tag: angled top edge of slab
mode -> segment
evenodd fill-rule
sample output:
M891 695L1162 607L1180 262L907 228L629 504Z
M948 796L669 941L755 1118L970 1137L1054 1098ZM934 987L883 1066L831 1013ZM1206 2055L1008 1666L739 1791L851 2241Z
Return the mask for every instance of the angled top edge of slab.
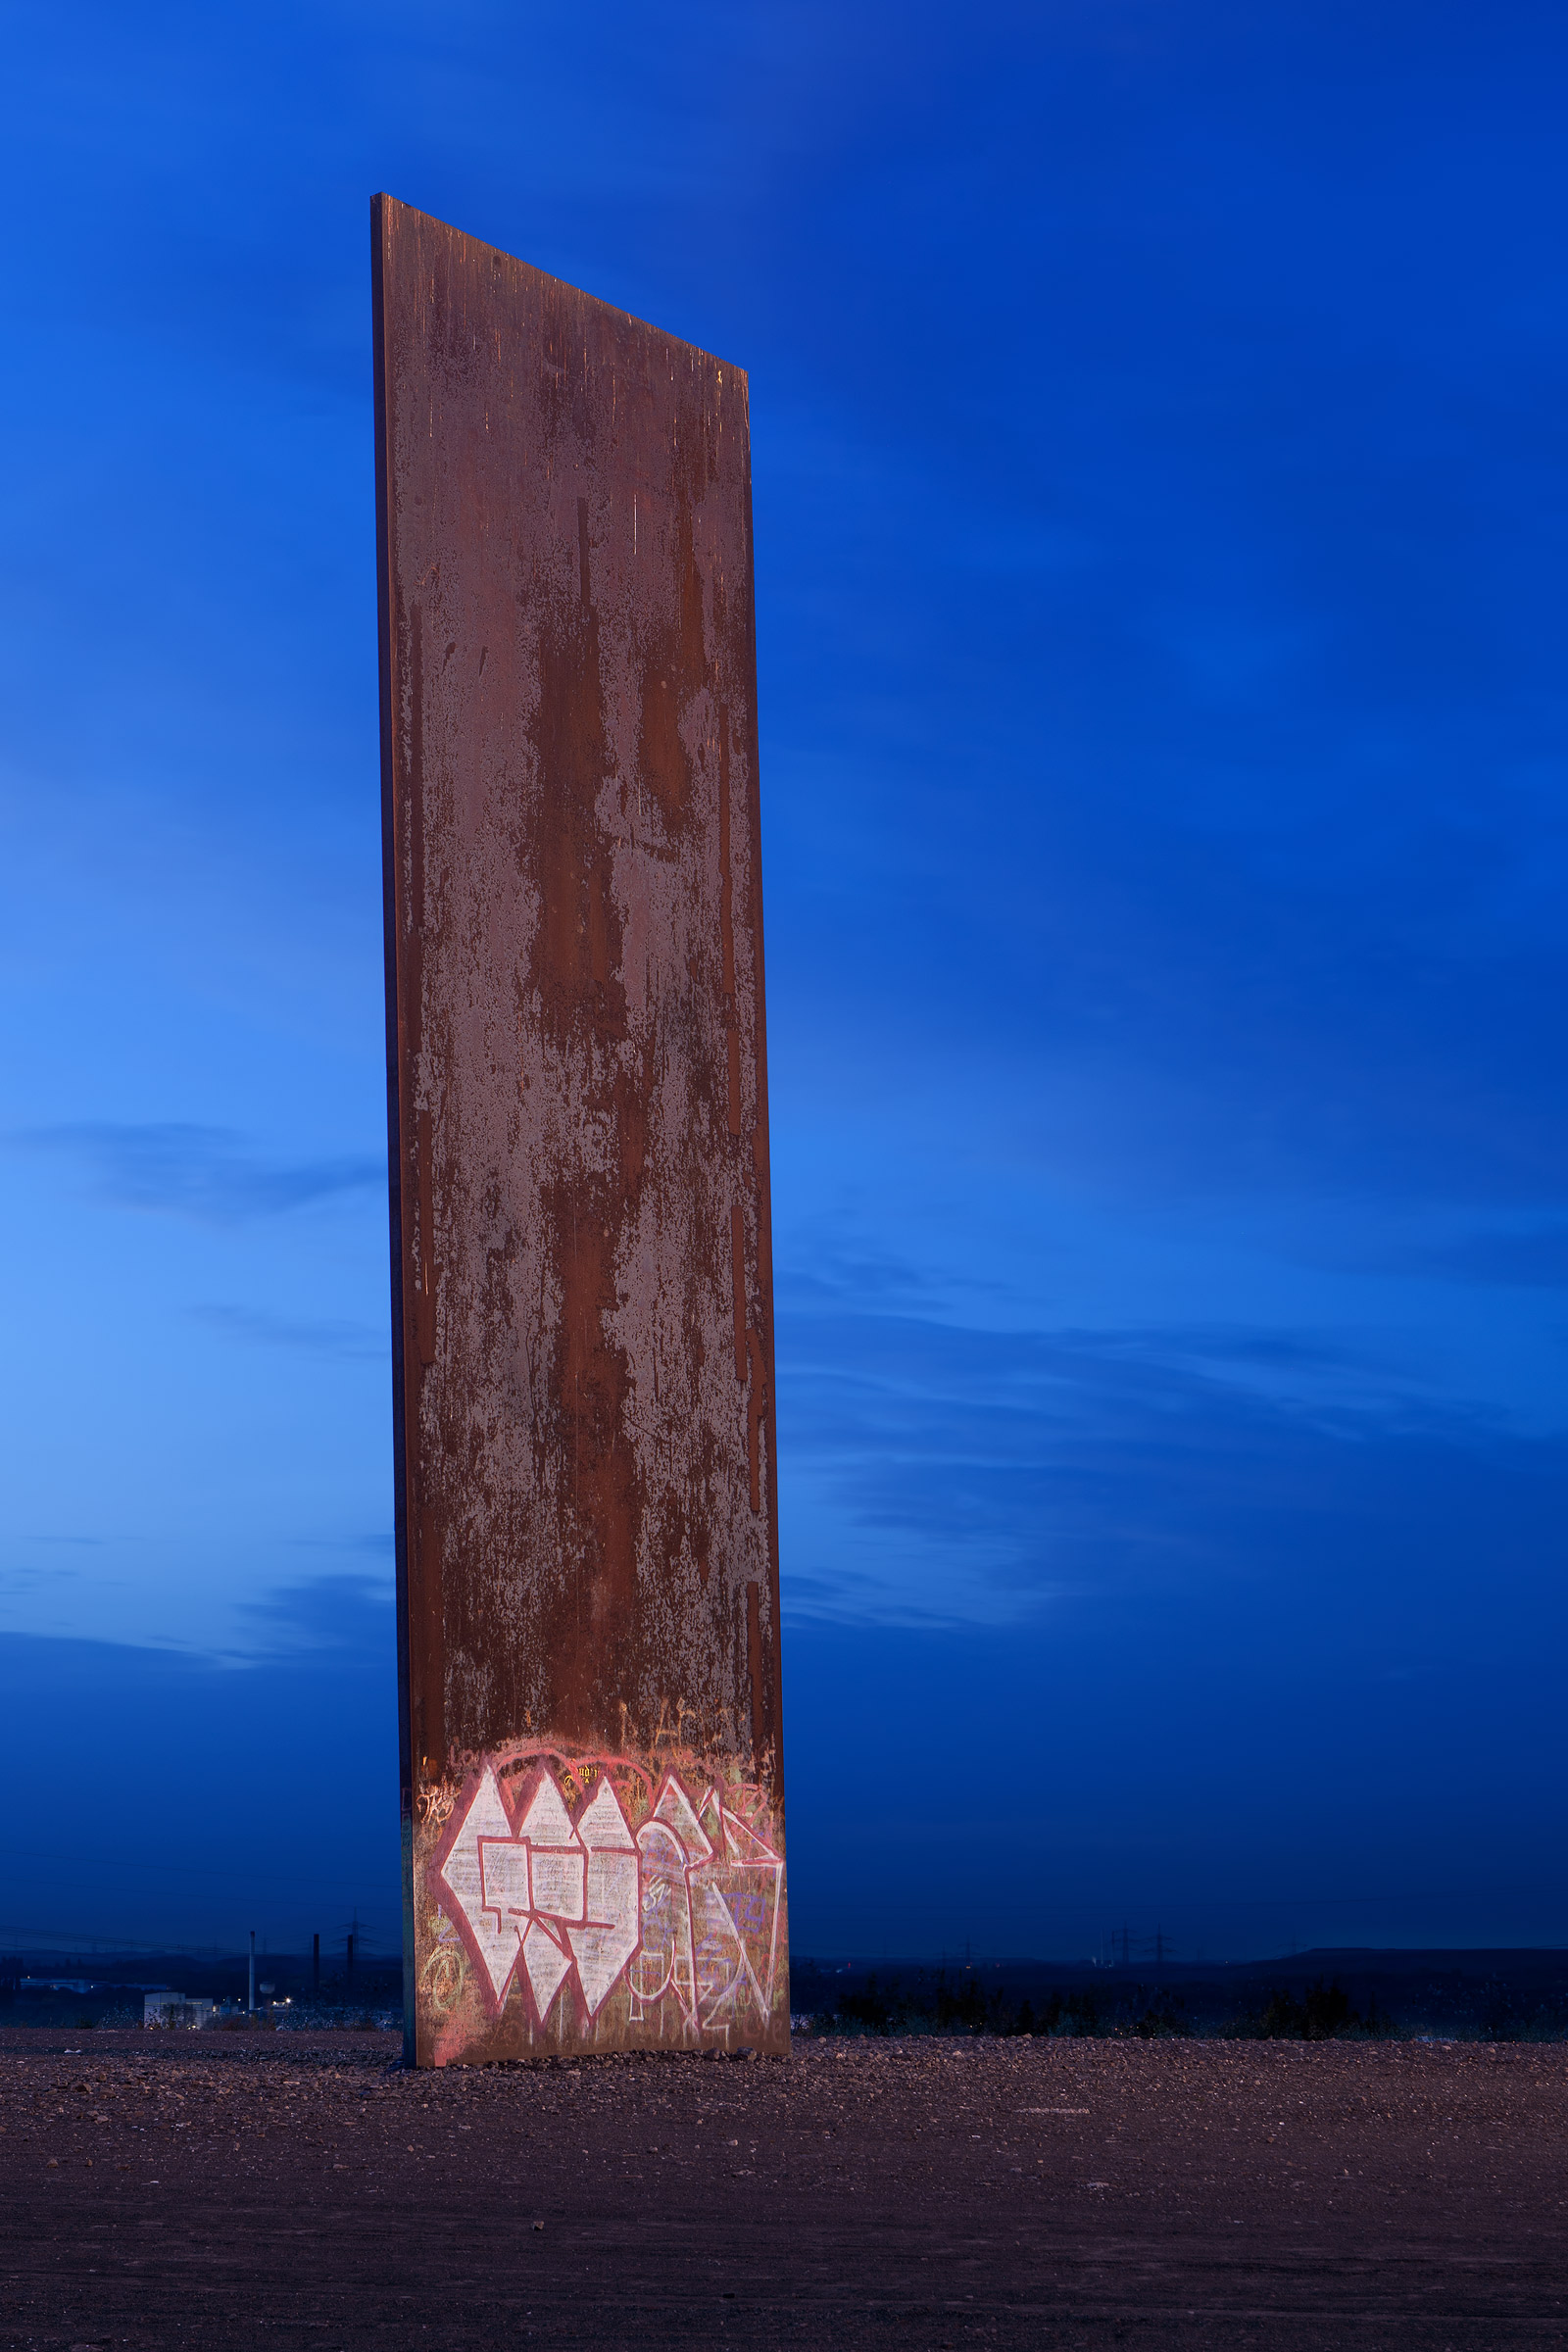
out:
M371 213L378 258L384 260L393 238L402 233L424 235L434 232L478 253L488 254L509 270L540 281L583 305L621 320L642 334L668 345L672 350L707 363L737 378L744 390L749 374L743 367L557 276L484 239L478 238L381 190L371 197Z

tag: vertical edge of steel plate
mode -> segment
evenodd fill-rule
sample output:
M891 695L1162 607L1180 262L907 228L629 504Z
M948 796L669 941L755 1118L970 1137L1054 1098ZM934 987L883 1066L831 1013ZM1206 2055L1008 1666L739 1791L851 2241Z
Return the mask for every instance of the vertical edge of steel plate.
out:
M748 396L743 372L384 195L372 207L406 2054L420 2066L618 2048L789 2048L789 1987L779 1638L774 1361Z

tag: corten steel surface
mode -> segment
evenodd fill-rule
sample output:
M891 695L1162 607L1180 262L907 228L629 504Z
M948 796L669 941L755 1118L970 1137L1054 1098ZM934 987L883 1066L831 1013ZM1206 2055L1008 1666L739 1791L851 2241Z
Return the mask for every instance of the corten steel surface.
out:
M583 2047L788 2045L770 1246L747 381L740 371L383 195L373 206L394 1338L408 2035L421 2065Z

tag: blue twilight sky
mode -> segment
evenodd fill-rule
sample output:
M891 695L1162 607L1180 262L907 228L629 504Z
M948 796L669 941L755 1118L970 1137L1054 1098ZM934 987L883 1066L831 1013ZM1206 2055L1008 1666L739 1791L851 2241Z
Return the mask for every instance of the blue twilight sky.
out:
M0 1702L20 1770L1 1845L0 1942L34 1931L293 1940L360 1912L392 1936L396 1878L368 199L380 186L749 368L754 416L773 1112L792 1899L797 1949L1089 1953L1112 1922L1213 1955L1323 1940L1568 1941L1560 1724L1568 1484L1568 1161L1564 574L1568 420L1568 20L1554 7L1126 0L643 8L383 0L232 9L65 4L8 19L0 656L7 1310Z

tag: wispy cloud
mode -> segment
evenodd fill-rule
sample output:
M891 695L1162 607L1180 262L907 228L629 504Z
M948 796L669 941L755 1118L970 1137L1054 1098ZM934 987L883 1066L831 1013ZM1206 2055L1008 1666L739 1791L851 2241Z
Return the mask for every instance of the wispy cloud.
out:
M363 1532L355 1536L297 1536L289 1539L291 1545L300 1548L328 1550L339 1554L356 1553L371 1553L390 1562L394 1551L394 1535L390 1528Z
M1420 1607L1506 1559L1508 1575L1532 1576L1568 1489L1568 1450L1559 1439L1514 1436L1488 1416L1381 1383L1351 1350L1289 1333L983 1331L909 1317L862 1313L780 1319L780 1448L794 1509L785 1513L787 1599L794 1614L894 1622L987 1621L1033 1616L1063 1601L1119 1607L1133 1593L1311 1588L1319 1597L1359 1585L1357 1610Z
M376 1188L385 1183L385 1159L366 1154L341 1155L288 1163L264 1158L233 1130L183 1122L131 1123L78 1122L14 1131L5 1141L13 1152L54 1155L77 1163L102 1199L128 1209L173 1214L207 1224L229 1225L287 1212L338 1195Z
M339 1360L385 1362L391 1344L386 1330L348 1320L318 1320L294 1318L241 1305L204 1304L189 1308L190 1317L242 1344L303 1351Z
M1537 1227L1478 1233L1445 1247L1432 1249L1413 1261L1420 1270L1459 1281L1485 1285L1552 1290L1568 1288L1568 1223L1556 1222Z
M389 1581L348 1574L302 1580L279 1588L259 1600L241 1604L241 1621L257 1630L256 1650L245 1654L300 1656L326 1651L375 1669L386 1669L394 1645L393 1596Z
M854 1301L886 1309L931 1306L951 1285L942 1285L931 1272L908 1258L869 1247L847 1246L843 1235L820 1222L811 1230L795 1234L789 1256L780 1263L777 1275L779 1296L808 1311L819 1311L826 1305Z

